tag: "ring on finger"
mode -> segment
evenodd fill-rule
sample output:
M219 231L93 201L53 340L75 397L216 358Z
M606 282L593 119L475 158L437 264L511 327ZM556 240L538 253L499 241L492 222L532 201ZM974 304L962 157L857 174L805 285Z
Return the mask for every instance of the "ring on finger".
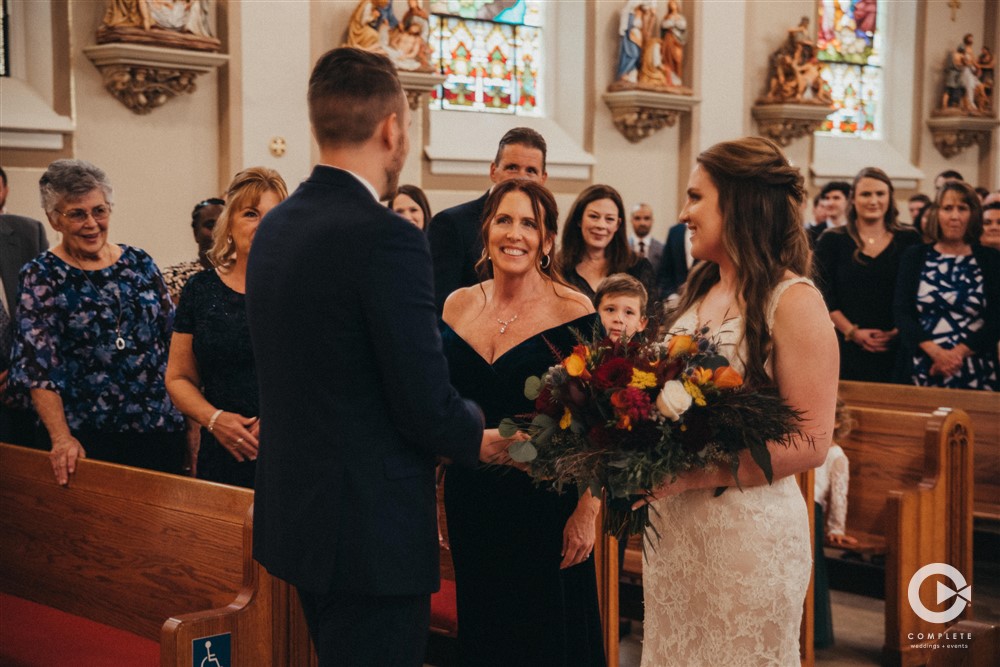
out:
M244 439L243 437L239 437L235 442L235 445L238 446L244 443Z

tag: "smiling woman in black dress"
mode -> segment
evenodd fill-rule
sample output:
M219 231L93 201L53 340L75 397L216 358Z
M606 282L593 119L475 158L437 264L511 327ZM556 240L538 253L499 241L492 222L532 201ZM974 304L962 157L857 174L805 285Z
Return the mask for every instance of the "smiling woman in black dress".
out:
M920 242L920 233L899 223L892 182L882 169L865 168L858 173L852 185L847 224L825 231L817 243L816 254L817 277L840 343L840 379L891 383L896 356L897 336L893 315L893 301L901 254L906 248Z
M460 663L464 665L584 667L604 664L594 565L592 555L599 501L586 492L581 499L575 490L560 494L535 486L524 472L500 466L476 470L449 467L445 479L445 503L456 578ZM496 185L485 206L483 232L484 260L492 264L494 279L453 292L444 305L442 335L453 386L482 407L486 420L485 439L499 440L499 420L532 411L534 403L523 396L524 379L540 374L557 362L556 351L566 356L575 343L573 328L588 335L597 320L589 300L562 283L551 270L558 215L552 195L542 186L522 179Z

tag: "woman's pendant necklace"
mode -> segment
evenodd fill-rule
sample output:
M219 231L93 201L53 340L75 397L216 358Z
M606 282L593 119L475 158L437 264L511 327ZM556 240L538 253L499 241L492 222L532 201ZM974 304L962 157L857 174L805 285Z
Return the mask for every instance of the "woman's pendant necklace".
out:
M126 348L126 341L121 334L121 323L123 311L119 290L117 285L112 284L117 304L117 315L115 331L116 338L114 343L117 350L122 351ZM85 278L99 298L104 293L98 289L91 279L87 271L80 264L78 266Z
M518 318L518 314L514 314L512 317L507 320L503 320L499 318L496 318L497 323L501 324L499 331L500 334L504 334L509 326L511 324Z

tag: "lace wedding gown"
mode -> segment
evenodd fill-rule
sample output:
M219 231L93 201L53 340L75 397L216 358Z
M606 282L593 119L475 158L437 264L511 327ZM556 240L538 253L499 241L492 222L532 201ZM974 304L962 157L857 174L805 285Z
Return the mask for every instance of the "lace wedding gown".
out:
M650 520L661 537L657 544L655 534L648 532L643 575L645 613L642 667L665 667L799 665L799 632L802 609L813 565L806 504L793 475L775 481L773 485L748 487L741 491L733 486L716 499L713 489L692 490L654 502ZM738 371L743 371L742 318L725 321L717 333L721 351ZM768 327L772 326L777 302L784 290L798 282L812 283L802 277L781 282L774 290L767 313ZM698 327L696 306L676 321L674 332L691 333Z

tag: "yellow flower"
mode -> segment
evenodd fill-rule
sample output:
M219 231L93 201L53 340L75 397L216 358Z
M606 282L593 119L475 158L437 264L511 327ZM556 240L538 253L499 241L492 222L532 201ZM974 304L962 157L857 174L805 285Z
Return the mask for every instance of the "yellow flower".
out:
M697 367L691 371L690 376L691 381L697 385L703 385L711 380L713 376L712 371L701 367Z
M569 428L572 421L572 414L568 408L564 408L564 414L560 420L559 425L562 430L565 430Z
M695 403L700 406L706 406L706 400L700 388L688 379L684 379L684 388L692 397Z
M637 369L633 368L632 378L628 386L640 389L656 387L657 383L656 378L654 373L641 371Z

